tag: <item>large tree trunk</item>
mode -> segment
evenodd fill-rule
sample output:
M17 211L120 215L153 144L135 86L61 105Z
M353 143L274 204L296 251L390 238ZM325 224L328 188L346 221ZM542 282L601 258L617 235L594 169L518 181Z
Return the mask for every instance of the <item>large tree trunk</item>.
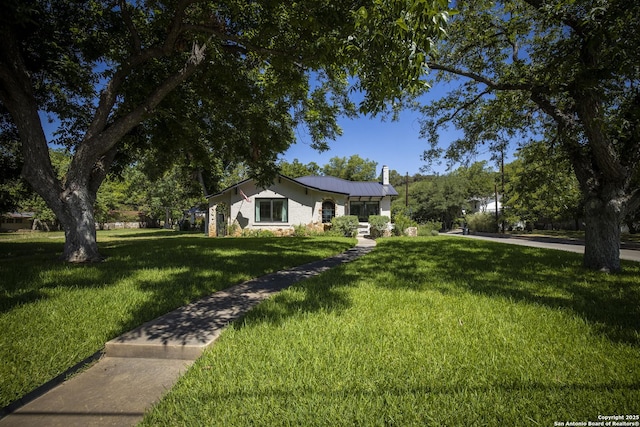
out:
M63 209L56 214L63 226L65 233L65 241L64 250L62 258L68 262L97 262L103 259L98 250L96 235L96 226L94 216L94 207L95 195L86 189L79 188L73 191L64 192L63 198Z
M623 216L621 205L616 197L598 197L594 196L587 199L585 205L585 250L583 263L585 267L590 269L611 272L621 272L620 257L620 227Z

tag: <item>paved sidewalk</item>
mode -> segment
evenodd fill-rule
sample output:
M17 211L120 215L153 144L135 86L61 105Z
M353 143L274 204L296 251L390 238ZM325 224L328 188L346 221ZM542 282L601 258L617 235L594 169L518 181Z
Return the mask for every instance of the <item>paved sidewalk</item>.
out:
M358 244L353 248L339 255L261 277L216 293L144 324L107 343L104 356L88 369L51 389L0 420L0 426L133 426L143 418L145 412L165 394L200 354L216 340L227 325L240 317L263 300L293 284L355 259L371 251L375 245L375 240L358 238Z

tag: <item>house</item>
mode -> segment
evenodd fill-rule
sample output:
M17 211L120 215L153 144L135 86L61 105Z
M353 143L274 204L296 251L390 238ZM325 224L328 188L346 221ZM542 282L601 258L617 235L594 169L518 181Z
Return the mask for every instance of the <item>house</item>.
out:
M0 215L0 231L15 231L25 229L29 230L33 228L34 218L34 213L30 212L24 213L20 213L14 212Z
M502 211L502 202L501 204L502 195L498 194L497 204L494 196L481 198L477 197L469 199L470 209L468 213L472 213L481 212L486 213L495 214L496 210L496 205L498 211Z
M373 215L391 216L391 200L399 195L389 182L389 168L384 166L382 172L382 182L356 182L328 176L308 176L294 179L280 174L269 188L261 188L252 179L248 179L207 197L209 205L209 217L208 232L209 236L224 235L227 228L270 230L279 234L289 234L299 225L318 227L330 222L333 217L347 215L357 215L362 226L368 228L368 216Z

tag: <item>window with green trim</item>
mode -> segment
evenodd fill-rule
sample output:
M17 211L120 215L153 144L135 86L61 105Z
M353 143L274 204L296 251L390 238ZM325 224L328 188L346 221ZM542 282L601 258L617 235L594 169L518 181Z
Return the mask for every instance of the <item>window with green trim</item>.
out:
M288 222L288 199L279 198L275 199L256 199L255 212L255 222Z

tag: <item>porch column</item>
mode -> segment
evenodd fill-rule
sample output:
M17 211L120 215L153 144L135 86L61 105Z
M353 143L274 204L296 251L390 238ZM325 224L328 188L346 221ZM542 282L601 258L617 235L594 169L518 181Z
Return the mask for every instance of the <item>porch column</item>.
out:
M209 211L208 222L209 220L208 235L210 237L216 237L217 235L217 204L214 204L209 206Z

